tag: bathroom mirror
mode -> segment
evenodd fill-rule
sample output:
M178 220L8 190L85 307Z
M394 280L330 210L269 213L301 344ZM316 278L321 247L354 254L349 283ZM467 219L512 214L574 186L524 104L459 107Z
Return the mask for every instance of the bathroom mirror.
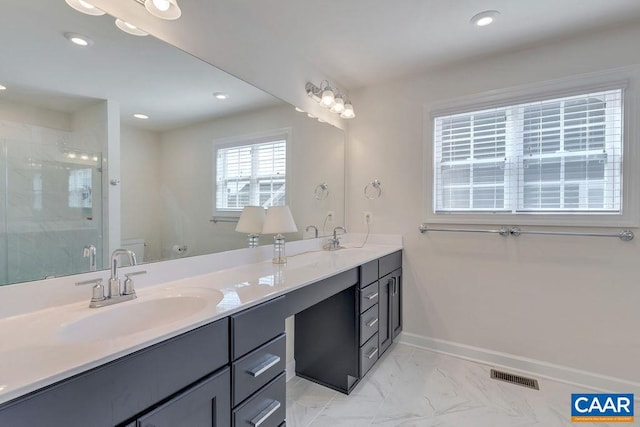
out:
M0 28L0 84L7 89L0 91L0 235L0 284L16 283L89 271L89 258L83 257L95 247L97 269L106 268L109 251L122 246L137 250L141 262L152 262L246 247L246 235L235 231L238 212L216 211L216 145L242 142L251 143L275 136L286 138L286 202L290 207L300 232L287 236L289 240L302 238L305 227L312 224L327 231L344 222L344 135L341 130L295 111L292 106L172 46L151 37L130 36L116 27L112 16L88 16L74 10L62 0L8 0L3 3L3 24ZM84 48L70 43L73 32L90 38ZM317 185L326 183L329 197L315 198ZM237 185L238 194L225 196L240 198L243 183ZM271 244L271 236L263 236L261 244ZM220 92L229 96L222 101L214 96ZM134 119L134 114L146 114L149 119ZM332 222L325 221L328 212L333 212Z

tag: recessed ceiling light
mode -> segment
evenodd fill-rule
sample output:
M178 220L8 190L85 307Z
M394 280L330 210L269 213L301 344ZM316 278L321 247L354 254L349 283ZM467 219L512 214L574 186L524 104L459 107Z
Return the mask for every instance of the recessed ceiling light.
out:
M229 95L225 93L221 92L216 92L212 95L214 95L214 97L220 100L224 100L228 99Z
M100 16L105 14L105 12L97 8L92 4L84 0L65 0L67 4L77 11L90 15L96 16Z
M483 27L492 24L496 20L500 13L495 10L488 10L479 13L473 16L470 21L473 24L479 27Z
M305 111L299 108L300 107L295 107L295 110L298 112L304 113Z
M68 40L77 45L83 47L85 47L93 45L93 41L89 38L83 35L75 33L68 32L64 34L64 35Z
M71 159L75 159L77 157L76 153L72 152L68 153L67 157Z
M0 84L0 91L3 91L7 89L6 86Z
M139 29L139 28L125 21L118 18L115 21L116 26L121 30L131 35L138 36L148 36L148 33Z
M309 113L307 113L307 115L308 117L313 119L317 118L317 117Z
M134 114L133 113L133 118L134 117L138 119L144 120L149 119L149 116L144 114L138 113Z

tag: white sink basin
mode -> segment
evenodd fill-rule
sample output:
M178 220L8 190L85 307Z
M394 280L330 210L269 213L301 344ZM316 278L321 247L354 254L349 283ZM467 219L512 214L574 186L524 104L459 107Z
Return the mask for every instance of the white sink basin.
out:
M149 294L132 301L127 301L106 307L91 309L91 313L77 320L61 325L58 336L64 341L79 342L97 341L130 335L162 326L188 318L199 313L208 308L213 309L223 299L223 294L219 291L207 289L163 291L159 293Z

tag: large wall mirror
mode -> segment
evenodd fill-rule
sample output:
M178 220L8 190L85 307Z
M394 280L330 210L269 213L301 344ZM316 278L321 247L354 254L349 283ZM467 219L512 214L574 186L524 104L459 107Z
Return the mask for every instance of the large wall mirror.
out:
M4 1L0 31L0 86L0 138L0 284L16 283L90 271L90 247L96 247L98 269L107 268L109 251L122 246L137 250L139 262L153 262L246 247L246 234L235 232L238 213L232 209L242 203L266 204L275 199L290 206L299 231L288 236L288 240L303 238L305 226L312 225L327 231L344 222L344 135L341 130L296 112L292 106L181 51L154 38L129 35L116 27L112 16L87 16L69 7L64 0ZM89 47L73 45L70 32L89 37ZM223 164L219 147L250 146L252 150L228 150ZM217 92L227 94L227 100L216 99ZM263 236L261 244L269 244L272 236ZM145 114L149 119L135 119L134 114ZM248 176L242 162L254 170ZM284 155L278 141L286 140ZM334 213L330 222L326 221L328 212Z

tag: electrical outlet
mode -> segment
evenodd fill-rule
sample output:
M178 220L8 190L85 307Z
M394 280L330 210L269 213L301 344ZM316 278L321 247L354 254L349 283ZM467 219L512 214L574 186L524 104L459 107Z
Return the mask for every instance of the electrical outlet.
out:
M332 223L334 222L335 214L335 212L333 211L328 211L326 217L327 215L327 222Z
M373 213L368 211L364 211L366 212L363 212L363 216L364 224L367 225L371 225L373 222Z

